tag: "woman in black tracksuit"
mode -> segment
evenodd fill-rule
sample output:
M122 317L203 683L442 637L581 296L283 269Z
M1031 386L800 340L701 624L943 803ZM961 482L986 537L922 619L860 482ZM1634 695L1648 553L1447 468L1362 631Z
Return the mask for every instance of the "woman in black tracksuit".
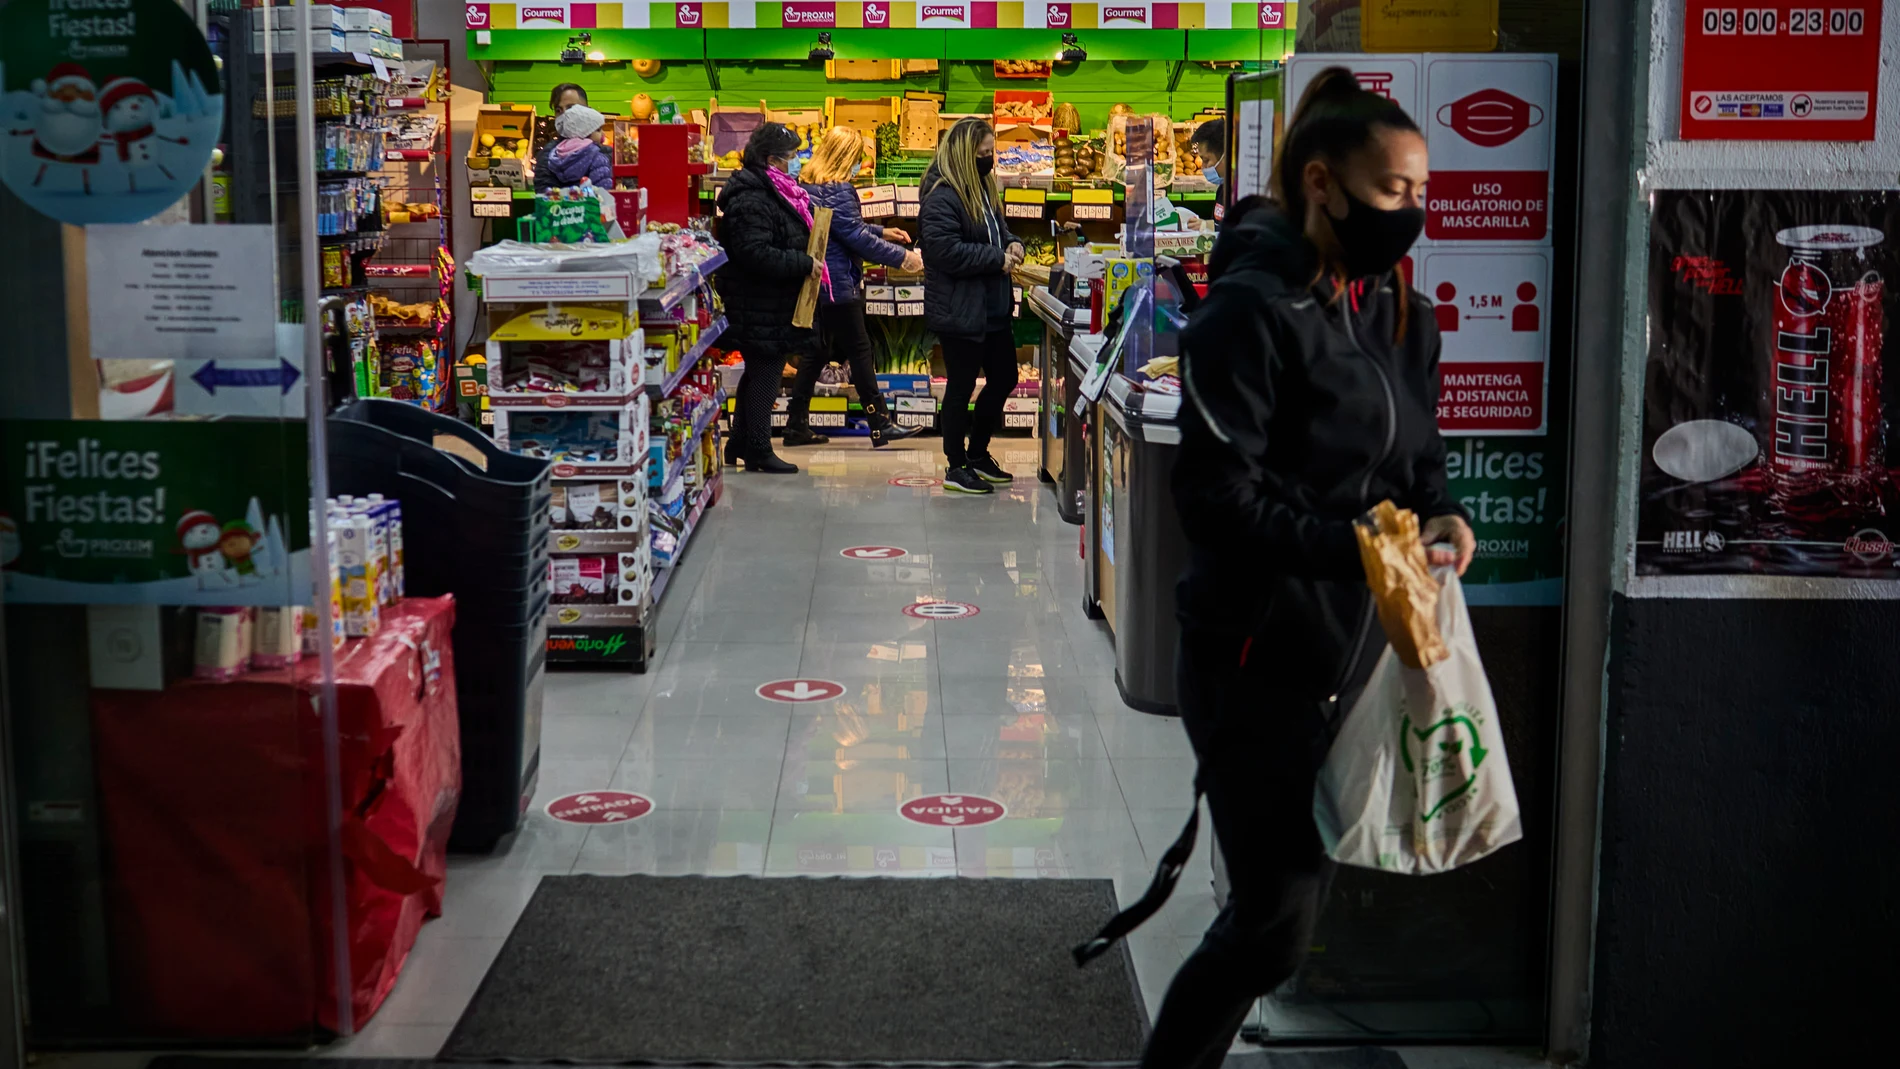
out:
M1385 644L1363 573L1352 524L1385 498L1419 513L1431 563L1467 566L1475 545L1460 505L1449 496L1435 406L1439 340L1431 305L1394 270L1422 229L1427 149L1412 120L1392 102L1362 90L1344 68L1328 68L1307 89L1287 128L1273 179L1277 206L1253 197L1232 207L1210 262L1211 288L1183 335L1184 427L1172 487L1192 556L1177 592L1181 634L1177 668L1179 700L1231 887L1227 904L1168 989L1142 1064L1153 1069L1217 1068L1254 1002L1294 975L1304 957L1333 870L1311 817L1316 774L1340 718L1362 688ZM1103 937L1116 938L1157 908L1193 843L1192 821L1143 902L1112 922Z
M1007 483L1013 479L988 453L989 440L1002 424L1004 404L1018 377L1012 326L1013 311L1011 271L1023 261L1023 245L1008 232L994 179L994 133L986 122L965 117L948 130L920 186L921 249L924 259L926 325L940 337L948 378L940 415L947 466L945 490L982 494L992 493L992 483ZM986 383L971 413L970 400L979 373Z
M728 318L727 346L741 352L746 365L739 385L731 438L726 451L727 464L742 460L747 470L779 474L797 473L798 468L774 454L770 434L772 408L779 394L783 370L790 355L810 352L815 340L811 329L792 326L798 295L807 278L823 278L823 265L806 252L811 223L809 196L786 172L800 138L782 124L766 123L752 133L743 155L744 167L728 179L717 200L720 239L728 255L728 264L713 276Z

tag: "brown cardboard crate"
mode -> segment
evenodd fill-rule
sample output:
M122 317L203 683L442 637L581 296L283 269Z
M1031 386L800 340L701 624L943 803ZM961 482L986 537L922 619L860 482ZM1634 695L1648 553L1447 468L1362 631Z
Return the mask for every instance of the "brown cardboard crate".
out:
M900 114L899 98L887 96L867 99L850 99L838 97L828 97L825 106L826 126L848 126L874 139L878 125L898 121Z

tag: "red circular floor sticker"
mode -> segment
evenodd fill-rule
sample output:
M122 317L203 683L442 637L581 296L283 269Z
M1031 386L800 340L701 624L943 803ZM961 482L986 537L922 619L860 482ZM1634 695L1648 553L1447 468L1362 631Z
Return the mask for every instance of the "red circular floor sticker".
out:
M791 679L764 683L755 690L758 695L767 700L785 703L807 703L831 700L843 694L846 689L843 684L834 681L818 679Z
M898 809L900 815L913 822L926 825L944 827L970 827L983 825L1003 819L1007 811L1003 803L986 797L964 794L929 795L901 804Z
M546 814L553 819L575 824L606 824L632 821L644 816L654 809L652 800L636 793L616 790L595 790L568 794L552 800L545 807Z
M905 615L933 621L945 621L969 618L979 614L980 610L972 604L952 601L933 601L910 604L903 607L902 611Z
M874 561L893 560L907 556L907 552L904 548L891 546L855 546L842 549L840 555L848 559Z
M941 480L934 477L918 475L906 475L894 477L887 481L889 485L910 488L923 488L941 485Z

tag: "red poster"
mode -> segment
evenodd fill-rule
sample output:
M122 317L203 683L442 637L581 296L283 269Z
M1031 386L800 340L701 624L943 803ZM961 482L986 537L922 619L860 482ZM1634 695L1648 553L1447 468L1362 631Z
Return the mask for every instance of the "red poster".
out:
M1882 0L1827 0L1824 6L1793 5L1741 6L1714 0L1687 0L1683 53L1680 136L1684 139L1800 141L1867 141L1874 140L1880 58Z

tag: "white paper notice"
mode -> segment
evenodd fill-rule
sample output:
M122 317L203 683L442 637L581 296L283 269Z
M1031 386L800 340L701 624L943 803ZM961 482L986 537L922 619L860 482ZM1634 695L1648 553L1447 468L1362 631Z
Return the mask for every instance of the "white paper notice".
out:
M86 228L91 356L98 359L270 359L275 353L276 300L273 294L272 229L266 225L94 225Z
M1274 102L1266 100L1241 100L1238 104L1236 158L1232 163L1230 177L1239 196L1267 193L1272 167L1272 148L1274 140Z

